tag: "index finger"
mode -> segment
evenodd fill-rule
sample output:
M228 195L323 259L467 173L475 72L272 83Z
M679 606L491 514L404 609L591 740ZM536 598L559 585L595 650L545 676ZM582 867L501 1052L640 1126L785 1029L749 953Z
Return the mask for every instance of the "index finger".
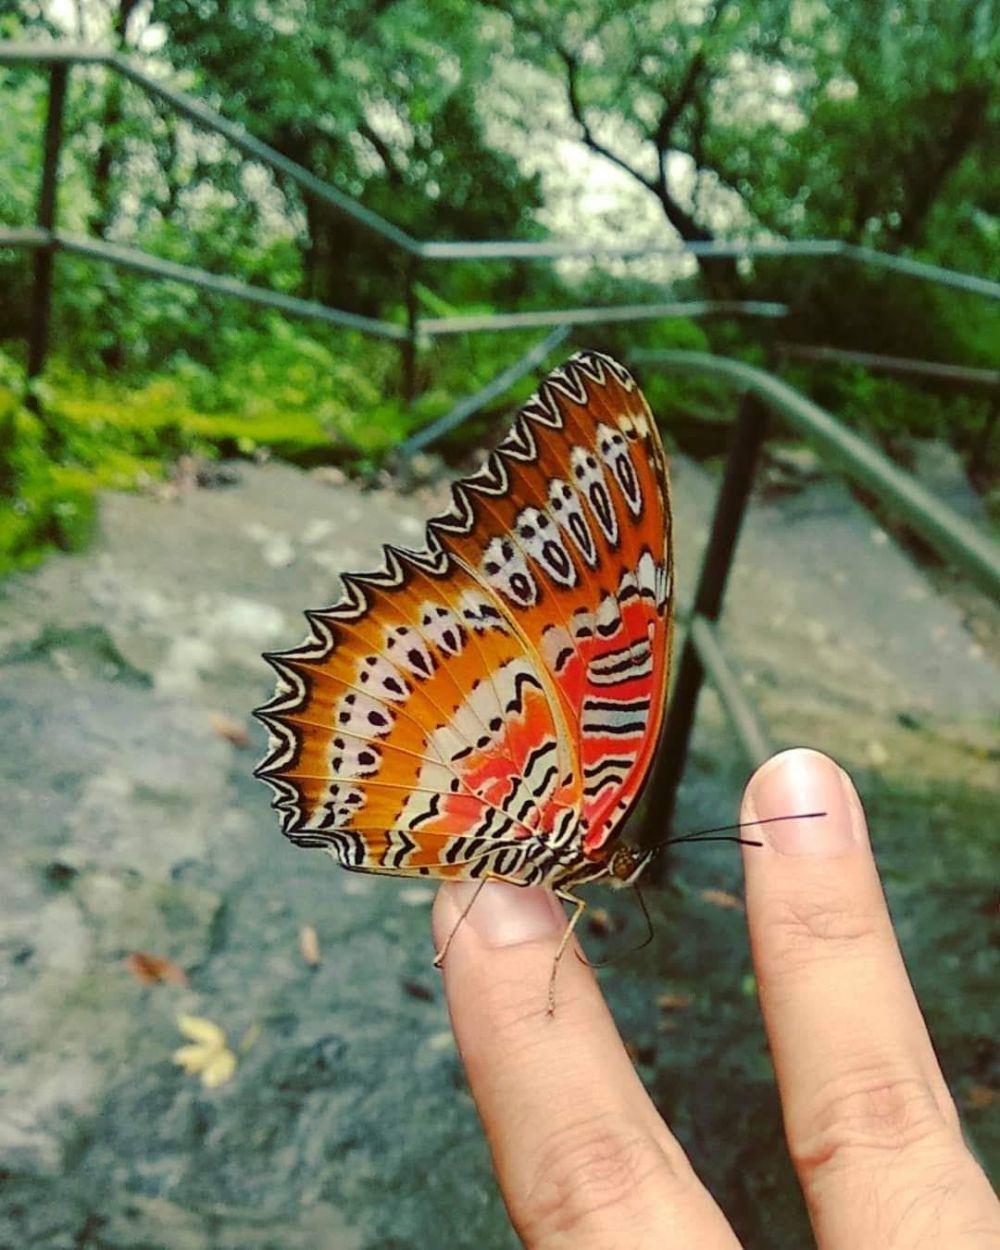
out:
M760 997L780 1088L787 1137L820 1245L835 1250L894 1245L972 1245L958 1234L974 1219L997 1219L990 1189L962 1140L956 1113L905 970L870 847L863 810L852 783L834 762L815 752L796 749L769 760L749 782L742 817L748 822L818 812L823 814L760 826L764 846L744 850L748 919Z
M493 1155L500 1185L515 1227L528 1247L654 1247L665 1250L695 1245L706 1250L731 1250L737 1244L717 1206L696 1178L682 1150L654 1109L625 1051L590 968L568 951L559 968L554 1015L547 1014L547 998L552 962L567 919L550 891L490 882L459 925L473 885L443 885L435 904L434 927L438 948L455 931L442 968L456 1038Z

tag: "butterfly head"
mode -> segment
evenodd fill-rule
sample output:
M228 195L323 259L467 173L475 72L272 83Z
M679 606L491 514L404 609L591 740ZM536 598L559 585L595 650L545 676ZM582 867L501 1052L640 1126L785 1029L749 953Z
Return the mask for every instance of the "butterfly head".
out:
M656 853L658 848L647 850L620 844L613 852L607 866L609 883L616 888L622 888L634 885Z

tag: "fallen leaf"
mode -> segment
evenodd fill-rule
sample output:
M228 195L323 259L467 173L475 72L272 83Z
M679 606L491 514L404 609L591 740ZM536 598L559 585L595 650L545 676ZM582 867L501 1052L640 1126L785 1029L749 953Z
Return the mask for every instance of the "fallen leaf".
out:
M655 1060L656 1054L655 1046L647 1042L635 1042L630 1040L625 1042L625 1050L634 1064L650 1064Z
M178 1048L173 1054L173 1062L183 1067L188 1075L199 1075L205 1088L214 1088L225 1083L231 1079L236 1069L236 1056L229 1047L225 1032L213 1022L201 1017L181 1013L176 1017L179 1030L193 1043Z
M141 984L148 985L159 983L167 983L183 987L188 986L188 979L184 971L170 960L163 957L139 951L133 951L124 958L123 963L128 970Z
M870 764L875 767L881 767L887 764L890 758L889 752L883 743L877 740L871 740L866 747L866 755Z
M408 996L421 1001L432 1001L434 997L433 992L421 982L404 977L401 981L401 987Z
M961 1100L964 1107L971 1110L981 1110L990 1107L997 1100L998 1094L997 1090L989 1086L977 1083L970 1086Z
M321 950L316 929L310 924L303 924L299 931L299 943L302 956L306 963L311 967L318 967L322 960Z
M200 1046L220 1047L226 1045L226 1036L224 1031L216 1024L208 1019L183 1013L179 1013L176 1018L179 1029L182 1033Z
M689 1007L693 1001L693 996L681 993L666 993L659 996L656 1001L659 1009L664 1011L679 1010L683 1010Z
M743 910L743 902L733 894L722 890L710 888L701 891L700 896L703 901L719 908L733 910Z
M209 716L209 722L216 735L231 743L235 748L244 749L250 745L250 737L248 731L244 725L223 713L213 712Z

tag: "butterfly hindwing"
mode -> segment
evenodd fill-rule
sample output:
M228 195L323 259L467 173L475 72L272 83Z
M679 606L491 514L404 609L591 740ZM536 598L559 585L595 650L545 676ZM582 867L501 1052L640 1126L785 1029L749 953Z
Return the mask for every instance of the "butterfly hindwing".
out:
M285 833L300 844L326 847L346 866L357 870L441 877L501 876L524 881L549 881L581 859L602 860L643 782L662 721L670 642L670 519L665 460L653 419L631 376L607 358L587 352L549 376L479 473L454 485L452 509L430 523L425 552L387 549L385 567L376 574L345 576L346 597L334 608L308 613L314 635L298 648L269 657L279 676L278 693L259 713L272 732L271 750L257 772L272 786Z

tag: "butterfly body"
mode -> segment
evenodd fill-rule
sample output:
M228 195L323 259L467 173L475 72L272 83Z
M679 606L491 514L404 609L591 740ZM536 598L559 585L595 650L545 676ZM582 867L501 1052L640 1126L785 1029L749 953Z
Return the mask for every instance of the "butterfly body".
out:
M548 377L479 473L453 485L451 510L430 522L423 552L386 548L384 568L373 574L344 576L345 598L333 608L307 612L313 635L299 647L267 657L279 676L278 692L258 714L272 732L269 754L256 772L271 786L284 833L299 845L322 847L350 870L445 879L502 880L549 887L561 894L588 880L631 881L642 859L617 841L624 820L638 796L658 741L668 676L672 619L672 557L666 464L655 422L629 373L605 356L584 352Z

